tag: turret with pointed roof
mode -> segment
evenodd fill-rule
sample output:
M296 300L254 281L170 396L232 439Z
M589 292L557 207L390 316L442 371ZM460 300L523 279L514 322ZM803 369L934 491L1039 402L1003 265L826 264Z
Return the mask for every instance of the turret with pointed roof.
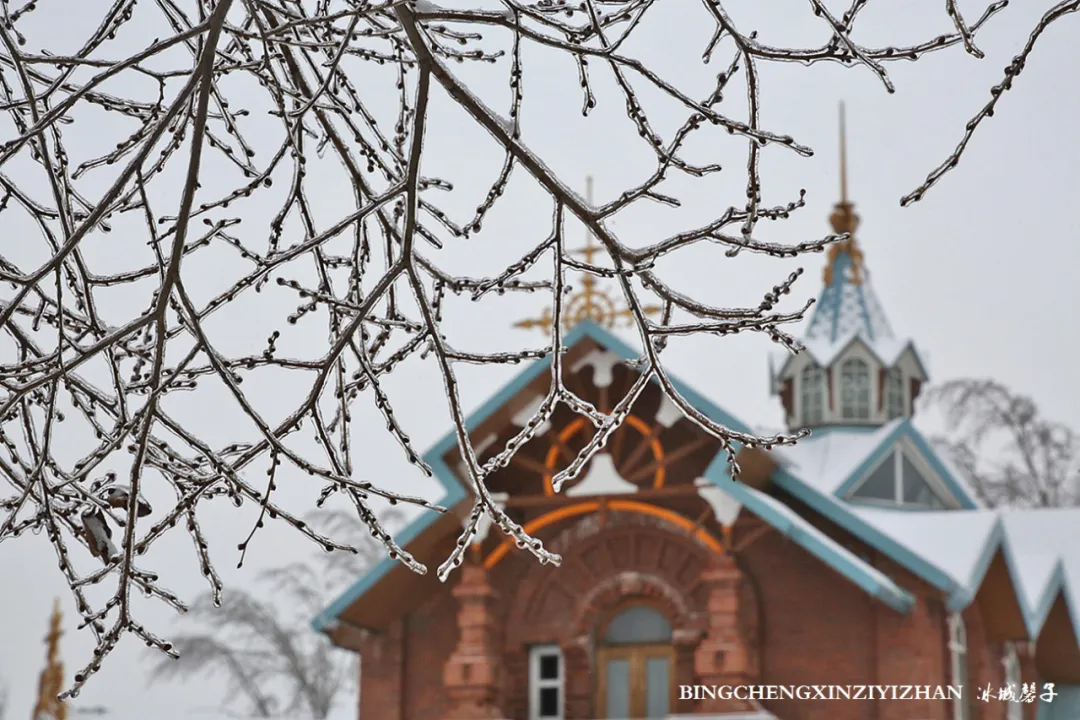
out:
M848 236L830 247L824 272L824 287L812 313L803 342L807 351L785 361L774 377L773 388L782 398L788 425L793 428L833 426L878 426L899 417L910 417L920 385L927 380L927 373L911 341L895 336L873 289L856 234L860 219L848 197L845 109L840 105L840 200L830 218L834 232Z

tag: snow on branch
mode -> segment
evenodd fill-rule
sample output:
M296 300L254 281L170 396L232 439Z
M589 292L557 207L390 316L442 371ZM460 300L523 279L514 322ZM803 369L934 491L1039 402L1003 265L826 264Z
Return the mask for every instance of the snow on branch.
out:
M760 121L761 64L834 62L871 71L892 92L888 64L954 46L980 57L976 33L1006 2L991 3L974 23L966 21L953 0L944 3L955 32L902 48L859 45L853 28L870 0L854 0L843 14L810 0L805 10L826 25L832 39L817 47L774 47L766 34L742 30L720 0L703 0L702 19L716 27L702 58L732 53L704 95L633 56L629 38L670 11L660 0L494 1L486 8L446 8L424 0L115 0L110 4L4 1L0 31L0 310L0 475L10 494L0 496L0 542L44 531L97 649L67 693L73 697L127 633L171 655L175 649L137 620L132 589L183 612L185 605L148 567L147 549L183 528L216 604L223 590L199 512L218 497L257 508L258 522L277 519L328 551L358 552L302 521L310 506L289 508L278 487L287 477L304 477L319 507L333 495L345 502L391 556L420 574L427 569L395 541L370 504L374 498L446 511L370 476L358 458L354 415L362 404L379 412L387 432L419 473L432 475L395 410L388 380L426 361L440 374L475 504L456 548L439 569L440 579L457 567L483 516L544 563L559 560L506 515L484 485L563 403L592 422L597 434L553 483L573 479L620 425L647 383L657 381L674 406L721 443L734 472L736 445L767 447L795 441L789 436L756 437L722 426L697 411L670 382L661 355L671 336L760 332L793 352L800 346L784 328L804 313L776 311L800 273L782 279L747 308L722 308L667 284L653 268L660 258L699 244L784 258L816 252L845 236L830 235L787 246L761 239L759 227L802 208L802 198L769 206L763 196L759 157L768 147L809 157L811 149ZM592 207L530 147L520 124L527 82L523 54L537 48L572 59L586 116L602 103L620 103L656 168L641 184L625 186L609 204ZM639 381L607 414L575 395L561 382L566 270L610 278L620 290L643 349ZM634 249L612 233L610 220L642 201L680 205L662 186L671 177L705 178L721 168L692 157L687 140L710 131L746 146L745 200L722 209L713 220ZM522 431L483 464L469 439L459 389L459 364L507 364L551 356L550 390ZM442 326L447 296L481 297L538 292L552 296L552 331L547 349L483 354L457 348ZM552 200L549 228L520 227L537 244L493 277L461 277L441 266L440 250L474 237L504 194L513 170L526 173ZM474 215L460 218L451 178L424 175L427 123L448 98L460 115L489 134L505 158ZM916 200L958 161L975 129L1016 77L1046 26L1078 8L1076 0L1060 3L1046 15L952 155L905 202ZM602 247L603 266L574 261L564 244L565 223L572 217L588 228ZM500 113L482 99L469 65L505 67L510 100ZM93 15L72 47L63 47L50 23L68 11ZM268 315L274 327L261 350L242 350L231 334ZM748 90L745 118L723 111L724 92L736 77ZM684 121L674 132L662 131L648 97L679 107ZM286 375L305 386L303 397L282 412L273 384ZM343 172L349 208L328 218L323 196L341 189L328 175ZM241 439L222 445L216 412L227 406L245 419L229 429ZM292 330L317 325L322 344L292 342ZM113 584L116 590L99 601L90 591ZM650 301L662 304L661 318L648 318ZM291 312L266 299L288 296Z

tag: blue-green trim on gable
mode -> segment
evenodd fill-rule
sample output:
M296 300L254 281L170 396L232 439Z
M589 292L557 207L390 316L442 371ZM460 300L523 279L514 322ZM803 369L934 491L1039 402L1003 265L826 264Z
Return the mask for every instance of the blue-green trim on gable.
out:
M852 512L842 501L819 491L786 472L783 468L777 467L772 476L774 483L797 499L879 551L884 553L896 562L946 594L948 610L961 611L972 603L997 550L1003 553L1030 638L1037 637L1059 594L1063 596L1080 644L1080 606L1071 591L1063 563L1059 558L1055 563L1051 576L1033 607L1024 594L1019 562L1001 518L997 518L973 570L972 577L958 581L917 553L907 548ZM882 446L891 447L888 441Z
M944 572L915 553L893 540L874 526L856 515L839 500L815 490L779 466L773 471L772 480L776 485L832 522L849 532L875 549L885 554L936 588L948 594L955 592L960 586Z
M972 603L995 555L1000 548L1004 552L1007 568L1017 595L1018 604L1024 616L1025 624L1030 634L1031 625L1022 591L1015 571L1019 568L1011 558L1011 549L1006 546L1006 535L1001 517L997 517L973 569L972 576L966 579L968 586L959 588L948 598L946 606L949 611L961 611Z
M470 433L544 372L550 372L551 361L549 357L534 361L506 385L467 417L466 427ZM450 510L467 496L466 490L443 458L457 443L455 431L445 434L437 444L424 455L424 459L432 469L435 478L445 491L438 503ZM317 631L323 631L347 608L384 577L399 562L386 557L337 598L312 621L311 625ZM614 335L591 321L584 321L564 336L564 348L571 348L587 336L625 362L637 360L640 354ZM669 374L672 384L688 403L713 421L737 431L747 433L751 430L692 388ZM404 548L432 525L439 516L437 512L425 510L404 528L396 540Z
M391 571L399 561L386 556L369 571L364 574L312 620L311 627L317 632L324 631L351 605ZM443 483L447 491L438 503L450 510L464 498L466 493L462 485L455 480L443 457L450 448L441 443L425 454L424 458L440 481L445 477L449 477L453 484L448 487ZM404 528L395 540L404 549L432 525L439 517L441 513L425 509Z
M884 583L871 569L815 528L808 529L795 522L759 496L757 492L736 481L732 481L728 471L726 454L720 451L704 472L704 477L737 500L744 507L774 528L782 535L789 538L872 596L879 599L898 612L906 613L914 603L914 596L890 582Z
M962 509L971 510L979 507L964 487L942 463L930 446L912 424L910 418L904 418L891 433L887 436L881 442L848 477L835 492L836 497L846 499L858 483L892 451L901 438L906 438L912 443Z

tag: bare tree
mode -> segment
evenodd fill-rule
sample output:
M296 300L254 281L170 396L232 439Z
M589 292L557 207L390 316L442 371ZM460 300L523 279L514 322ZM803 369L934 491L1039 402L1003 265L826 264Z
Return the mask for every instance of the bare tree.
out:
M6 716L6 712L8 700L8 691L5 683L0 682L0 720L4 720Z
M847 236L830 235L790 245L768 241L767 226L804 206L802 197L776 205L766 204L758 165L769 146L808 157L812 149L760 123L760 67L770 63L838 63L872 72L891 93L887 64L954 46L981 57L974 34L1007 3L993 1L974 23L963 18L954 0L944 2L955 32L907 47L867 47L852 36L867 0L854 0L842 14L812 0L808 8L832 36L821 46L777 47L742 27L721 0L702 2L702 20L716 27L702 59L727 54L710 90L700 95L631 55L629 38L651 24L668 22L667 5L653 0L489 0L485 7L450 9L422 0L117 0L103 6L78 45L58 48L48 2L4 3L0 30L0 103L11 129L0 145L0 217L7 240L1 245L0 473L14 493L1 500L0 541L43 528L97 648L68 693L74 695L127 632L173 656L177 649L137 621L129 599L132 588L182 610L185 604L135 560L174 528L190 532L215 605L222 591L197 510L215 496L251 503L326 549L356 550L300 522L306 508L284 508L274 488L292 473L321 484L319 500L342 495L393 556L418 573L426 569L396 543L367 505L373 495L431 508L427 502L371 481L355 463L352 410L358 402L371 402L413 466L430 476L384 390L386 378L426 358L440 374L475 506L455 550L438 571L442 579L457 566L483 515L543 562L559 561L495 505L484 485L563 403L593 422L595 437L554 481L556 489L577 475L618 428L646 384L656 382L685 415L720 442L734 471L737 445L770 447L796 438L738 433L705 417L680 395L664 370L661 354L670 337L761 332L792 352L800 347L784 329L807 309L779 310L800 273L785 278L745 308L721 308L665 281L657 262L694 245L717 245L718 258L746 251L781 258L817 251ZM602 73L656 166L603 205L588 204L531 149L522 130L525 48L561 55L575 63L586 115L603 99L594 90ZM606 413L574 395L561 381L567 271L611 278L621 291L643 349L638 383ZM732 137L746 148L745 195L709 221L635 248L614 235L610 221L631 207L650 202L678 207L665 180L707 178L720 166L693 157L688 139L709 133ZM531 421L495 455L481 464L467 436L458 367L552 357L550 390ZM550 198L550 228L521 227L535 247L492 277L459 277L440 262L439 250L476 235L516 169L527 174ZM457 347L442 329L454 297L494 300L509 292L541 292L552 299L548 347L484 354ZM454 218L450 179L424 172L425 131L436 107L451 108L488 132L505 159L491 171L490 191L470 218ZM1045 28L1080 4L1066 0L1047 13L953 153L903 203L914 202L958 162L974 131L1013 82ZM248 419L233 441L221 443L205 414L186 420L178 408L192 394L209 404L227 397ZM271 318L275 328L261 348L237 349L220 329L275 312L267 294L299 296L299 306ZM492 110L459 62L505 67L510 99L504 116ZM566 252L563 227L571 216L588 228L604 248L602 263L583 263ZM308 384L303 399L286 413L271 410L274 394L250 390L287 375ZM298 357L286 357L294 326L317 324L325 345L296 344ZM193 278L222 267L230 278L211 297L200 298ZM352 206L326 213L317 196L331 186L351 189ZM150 481L171 488L176 500L154 514L142 494ZM660 101L680 107L684 122L665 134L654 121ZM730 91L744 94L749 112L741 120L719 109ZM87 587L115 580L112 599L92 604ZM41 51L27 51L28 38L47 38ZM650 299L663 305L659 318L646 314ZM78 2L61 12L97 12ZM73 556L80 543L98 560ZM120 469L123 488L103 472ZM101 246L124 248L103 258Z
M200 631L179 635L172 641L179 658L161 656L151 672L151 679L184 679L198 675L228 679L225 700L229 706L241 700L247 705L241 712L246 717L282 717L324 720L332 711L342 692L354 685L358 677L354 656L336 649L326 636L310 632L309 620L325 607L331 593L339 591L343 584L356 581L383 552L356 517L339 511L324 511L313 515L313 524L321 530L338 536L361 550L360 554L321 554L314 563L294 563L260 573L260 580L265 592L230 591L219 606L211 592L198 598L184 620L200 626ZM389 513L380 519L389 530L401 525L401 513Z
M935 443L964 475L981 500L990 507L1006 506L1027 507L1060 507L1080 504L1080 437L1069 426L1043 418L1034 400L1014 393L996 381L977 379L961 379L948 382L929 391L928 401L943 410L948 426L948 434L934 439Z

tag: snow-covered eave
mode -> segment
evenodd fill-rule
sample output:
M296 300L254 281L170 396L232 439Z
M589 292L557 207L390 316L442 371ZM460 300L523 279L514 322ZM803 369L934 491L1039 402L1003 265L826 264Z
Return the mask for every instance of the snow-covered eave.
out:
M838 341L828 343L818 340L810 340L802 341L803 349L798 353L789 354L781 365L779 371L775 373L776 385L779 386L779 381L787 376L791 364L798 354L805 352L820 367L828 367L854 344L859 342L884 368L893 367L906 351L910 351L918 367L922 381L930 379L926 366L913 341L909 339L897 343L897 349L890 353L883 353L879 344L865 337L861 329L848 334ZM820 346L827 346L827 350L823 352Z
M811 524L794 510L778 500L728 477L726 458L723 453L718 453L704 473L704 478L732 496L744 507L773 527L778 532L823 561L828 566L872 596L898 612L905 613L914 605L915 597L898 585L895 581Z
M1076 635L1076 641L1080 646L1080 606L1062 556L1056 559L1049 577L1041 589L1026 587L1021 570L1022 563L999 513L995 513L995 518L976 560L965 577L957 577L942 568L921 552L870 520L865 520L924 563L951 580L950 587L942 588L947 594L946 609L956 612L962 611L975 602L991 564L999 552L1003 556L1012 587L1030 639L1038 638L1059 595L1063 595ZM901 559L890 553L890 557L904 565ZM1075 587L1080 587L1080 577L1076 577Z

